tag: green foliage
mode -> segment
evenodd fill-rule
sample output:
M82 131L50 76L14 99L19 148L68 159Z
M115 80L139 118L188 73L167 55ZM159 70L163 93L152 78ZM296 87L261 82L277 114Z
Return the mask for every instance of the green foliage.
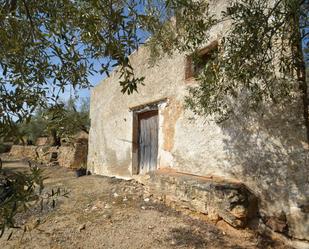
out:
M22 173L18 172L11 173L8 176L1 174L0 184L0 237L2 236L6 228L15 227L15 222L14 218L16 214L22 211L29 209L29 203L38 200L38 193L41 193L43 186L43 182L42 173L40 169L35 167L31 167L29 174ZM40 187L38 188L39 192L35 194L36 186Z
M69 1L65 0L49 1L27 1L7 0L1 2L0 17L1 28L0 33L0 99L0 135L4 136L16 120L21 122L28 118L37 106L44 106L51 101L59 102L59 94L69 85L75 89L90 87L88 76L98 71L108 74L110 70L114 68L119 71L121 76L119 80L123 93L131 93L137 90L138 85L143 84L143 77L135 77L128 55L142 44L147 37L151 36L147 43L151 51L150 61L154 62L164 54L171 54L176 51L184 52L192 52L207 41L209 30L217 24L229 20L232 24L232 30L226 33L221 45L215 75L216 83L212 86L206 84L207 77L200 77L201 83L206 85L191 91L188 102L190 107L198 113L210 114L217 113L224 115L233 112L232 99L246 95L243 101L255 109L263 100L278 103L290 95L295 84L289 79L295 79L295 74L299 75L302 69L303 59L300 40L308 38L308 0L277 0L273 1L251 0L234 1L218 20L210 13L208 0L113 0ZM94 65L99 62L101 66L96 69ZM199 106L204 110L198 110L193 106ZM209 91L203 94L203 89Z
M44 188L43 181L47 178L44 178L42 169L33 166L29 163L30 170L29 173L21 172L16 172L4 171L0 166L0 236L1 238L6 230L12 228L19 228L15 219L17 214L21 213L39 206L42 211L44 205L50 205L54 208L56 198L60 196L67 196L69 192L59 189L53 190L45 196L41 195Z
M195 1L189 0L169 0L165 1L164 0L165 8L157 8L155 12L150 6L151 11L146 12L151 13L146 20L150 20L147 27L147 31L152 35L146 45L149 47L151 52L150 60L153 64L160 58L165 55L174 53L176 51L184 52L193 51L202 44L206 42L208 38L209 29L216 23L215 17L210 13L208 1L200 0Z
M217 56L209 61L199 78L200 82L199 86L190 89L186 102L188 107L198 114L207 115L214 115L217 121L221 121L227 118L233 113L259 109L260 104L270 103L282 104L292 97L295 89L299 86L303 89L303 93L306 97L304 70L304 59L301 47L302 43L301 28L308 28L308 15L309 7L301 0L276 0L271 6L268 1L258 0L241 0L230 5L219 21L228 20L232 23L232 27L221 42ZM308 104L305 99L304 105Z
M38 106L46 107L46 103L57 102L60 94L67 86L71 86L75 89L90 87L88 76L98 71L107 74L114 68L119 71L121 76L119 81L122 88L122 92L130 94L137 89L138 85L143 84L143 77L136 78L128 56L141 45L150 34L153 38L149 42L155 57L159 56L160 52L167 52L173 49L192 49L204 41L209 27L212 22L212 17L208 15L208 6L207 1L177 0L89 0L70 1L66 0L48 1L29 1L5 0L0 3L0 74L0 99L0 135L4 136L8 132L8 127L14 126L13 121L22 122L29 117ZM179 41L184 43L185 47L179 47ZM99 63L100 67L94 67Z
M7 131L7 127L12 124L12 119L21 121L30 116L37 106L45 106L48 101L57 101L60 93L64 91L67 86L71 86L76 89L81 88L87 88L91 85L87 77L98 70L107 73L110 68L118 66L125 80L124 89L129 93L136 88L140 80L135 77L127 56L139 45L139 40L136 35L138 22L138 13L137 6L139 1L98 0L84 1L69 1L65 0L49 1L26 1L8 0L0 2L0 73L0 96L1 100L0 107L0 132L3 136ZM101 68L94 68L94 59L102 64Z
M44 117L46 120L46 130L48 134L54 135L54 140L60 142L60 139L64 139L69 142L78 132L82 131L88 133L90 128L89 109L89 99L83 99L81 105L80 110L77 109L76 104L76 99L70 98L67 103L63 103L51 107L45 112Z
M52 105L45 110L41 109L38 109L33 117L29 121L18 124L18 128L15 136L24 144L35 143L38 138L42 136L54 137L55 144L59 143L62 138L69 141L79 132L83 131L88 133L90 127L89 112L89 98L85 98L81 99L81 104L78 109L76 105L77 99L75 98L71 98L66 102L61 102L56 105Z
M35 113L35 114L31 119L20 124L18 124L18 130L15 137L24 144L35 143L36 139L42 136L47 135L46 129L47 127L47 123L45 119L44 118L44 112L42 109L38 109Z
M10 146L11 148L10 144L5 143L2 141L0 141L0 153L5 153L10 151Z

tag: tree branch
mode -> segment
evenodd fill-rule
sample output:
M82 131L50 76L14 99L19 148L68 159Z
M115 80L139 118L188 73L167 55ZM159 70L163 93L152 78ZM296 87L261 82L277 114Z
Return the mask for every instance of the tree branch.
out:
M25 0L22 0L23 3L25 8L27 17L29 20L32 31L33 38L34 38L34 34L35 30L34 24L32 18L27 4Z

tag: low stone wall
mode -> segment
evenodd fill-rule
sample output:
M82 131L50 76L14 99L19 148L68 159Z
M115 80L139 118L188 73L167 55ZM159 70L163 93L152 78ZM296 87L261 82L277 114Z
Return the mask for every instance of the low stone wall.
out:
M27 146L17 145L13 145L10 150L9 155L15 158L24 159L35 159L38 157L37 152L37 146Z
M60 148L59 146L58 158L58 162L61 166L70 168L72 166L74 159L74 150L75 150L73 146L61 146Z
M86 166L88 149L88 143L87 139L78 139L77 142L71 145L58 147L54 146L26 146L16 145L12 146L11 150L9 154L11 157L19 159L27 159L39 162L40 163L53 165L57 164L64 167L75 169Z
M36 146L37 158L31 158L31 159L36 161L40 163L47 164L53 161L53 157L52 159L53 153L58 153L58 147L54 146Z
M59 147L58 159L59 165L64 167L75 168L86 167L87 162L88 146L88 140L83 138L82 138L75 141L77 142L70 146L63 146Z
M149 188L149 191L169 202L173 201L182 205L180 206L208 215L210 219L215 220L222 219L234 227L245 227L250 219L256 216L257 212L257 200L255 197L243 184L232 182L223 181L183 174L169 171L160 170L150 174L150 177L146 183Z

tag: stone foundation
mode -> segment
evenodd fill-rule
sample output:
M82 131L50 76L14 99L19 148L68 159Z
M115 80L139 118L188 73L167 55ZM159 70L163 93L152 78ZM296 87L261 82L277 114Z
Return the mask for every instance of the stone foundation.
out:
M203 177L199 177L192 175L175 172L168 170L159 170L152 173L146 183L151 193L169 202L173 201L182 205L180 206L208 215L211 220L218 220L221 218L234 227L245 227L250 220L256 216L258 207L257 206L257 199L243 184L235 182L231 182L218 179Z

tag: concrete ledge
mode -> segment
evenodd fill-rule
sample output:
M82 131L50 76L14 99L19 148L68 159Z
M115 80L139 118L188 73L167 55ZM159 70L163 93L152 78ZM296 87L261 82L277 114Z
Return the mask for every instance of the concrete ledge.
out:
M197 176L177 172L169 170L159 170L149 174L146 184L149 188L148 190L155 195L160 197L167 201L174 201L189 209L208 215L210 219L215 220L222 219L234 227L245 227L250 219L254 218L257 213L257 199L243 184L224 180Z

